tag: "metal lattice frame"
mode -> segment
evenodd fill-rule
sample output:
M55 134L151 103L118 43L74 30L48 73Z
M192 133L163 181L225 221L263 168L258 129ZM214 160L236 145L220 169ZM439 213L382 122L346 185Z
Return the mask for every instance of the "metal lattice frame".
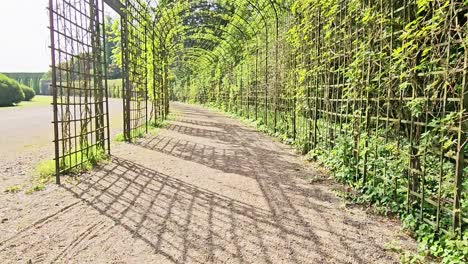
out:
M466 216L467 182L465 157L467 126L466 74L467 70L466 47L466 6L456 1L434 1L429 5L444 20L426 37L420 35L417 44L431 49L421 49L402 60L395 59L395 50L406 49L405 27L417 17L420 28L432 23L432 12L418 13L416 2L411 0L390 2L377 0L358 1L344 0L328 4L312 3L302 6L294 16L281 8L282 1L233 1L232 4L244 3L259 14L243 17L254 25L257 38L247 37L248 43L256 43L253 49L246 50L239 63L220 63L221 56L226 61L237 56L221 39L230 39L224 28L215 46L198 41L196 48L207 52L193 52L194 48L185 49L193 75L189 84L200 87L195 99L200 102L214 104L222 108L257 120L271 130L293 139L306 153L310 151L330 155L343 145L350 144L349 151L352 155L348 165L353 168L349 183L356 186L380 185L388 193L394 195L394 202L406 206L406 210L434 228L435 231L453 231L462 234L468 224ZM285 37L295 23L301 24L298 48L288 46ZM226 73L212 83L203 82L210 74L202 68L218 68ZM248 27L231 19L230 27L240 27L250 33ZM364 10L378 14L374 17L364 17ZM430 62L430 66L418 67L424 60ZM311 18L306 21L302 21L304 12Z
M148 10L139 1L125 1L125 9L121 24L122 30L123 69L124 75L123 81L124 131L124 136L126 141L130 142L134 139L148 132L149 117L148 112L148 64L149 60L148 55L148 42L147 37L150 36L147 24L149 22L148 15Z
M109 153L109 130L107 88L104 55L104 20L103 5L101 1L93 0L70 1L66 0L49 0L52 66L52 78L54 117L56 180L60 184L60 175L78 169L82 169L92 163L95 156L105 152Z
M107 75L107 64L105 57L104 5L108 5L120 15L121 19L123 87L122 91L123 98L124 140L130 142L146 133L150 122L157 122L166 117L168 110L168 86L163 87L163 78L159 73L161 61L160 55L154 47L154 32L150 26L153 20L150 1L130 0L126 1L108 0L49 0L52 65L52 85L53 91L56 176L56 182L60 184L60 175L87 168L95 161L96 155L110 154L108 102ZM153 100L152 117L148 113L149 100ZM150 73L150 65L154 66Z
M128 142L146 130L151 117L155 119L167 116L170 86L169 73L176 63L191 76L184 84L182 98L188 98L188 86L197 85L199 91L195 99L203 103L210 103L245 116L254 118L271 130L291 138L307 152L331 155L344 147L351 157L343 162L352 169L343 180L366 191L376 185L393 194L394 203L405 205L407 211L432 226L437 232L450 230L462 233L468 224L466 213L466 172L465 158L468 100L466 94L468 63L466 48L467 29L466 6L459 2L433 1L429 4L444 21L438 26L445 28L420 35L417 43L432 49L418 50L402 59L396 59L395 50L407 50L406 26L417 17L421 27L431 23L431 13L418 13L416 0L393 1L371 0L361 1L343 0L327 3L318 2L298 7L293 15L286 0L172 1L159 6L158 1L111 1L122 5L122 44L124 68L124 135ZM76 13L89 23L81 26L64 9L54 13L54 4L51 0L51 31L53 40L56 138L58 167L75 153L73 149L84 135L88 135L91 128L72 133L70 90L76 78L80 93L90 93L86 87L93 84L93 91L100 91L101 75L85 63L100 62L95 29L102 19L94 18L98 12L84 9ZM226 26L211 22L196 29L184 21L201 14L204 9L216 21L215 9L227 15ZM109 129L85 107L78 112L85 115L80 124L93 120L96 125L91 134L95 144L77 145L86 150L102 141L101 127ZM91 57L82 56L62 47L67 39L83 49L92 48ZM295 24L301 24L297 46L289 45L286 37ZM88 43L74 37L76 31L83 35L90 34ZM67 64L79 59L78 70L67 70ZM99 101L91 106L107 103L97 92L95 97L85 96ZM424 60L430 60L430 66L419 67ZM214 69L225 72L215 79ZM148 114L148 100L152 101L153 110ZM373 15L365 18L363 10ZM75 71L82 75L74 78ZM102 115L97 106L98 117Z
M361 10L348 10L347 1L343 1L333 20L326 20L324 15L328 10L317 10L312 28L312 46L301 47L301 52L308 50L310 54L303 56L302 66L309 74L304 81L306 94L298 98L308 107L297 114L300 123L296 125L303 128L296 136L310 142L310 149L330 153L340 144L352 143L353 158L350 162L354 165L354 185L366 185L367 181L384 186L390 192L399 193L406 192L406 201L394 201L406 204L408 212L412 212L436 230L463 232L468 220L462 217L461 195L467 191L462 189L463 172L465 166L463 153L466 140L466 114L462 111L468 107L465 94L467 63L465 55L449 55L452 50L465 50L464 44L456 40L467 26L458 24L456 17L466 12L454 2L447 7L445 20L449 27L426 44L434 47L428 54L432 56L430 60L436 62L435 70L423 69L413 72L407 69L393 71L392 64L398 63L392 57L395 49L406 44L402 36L404 26L417 16L415 3L411 1L392 4L379 1L367 1L362 8L373 8L388 16L379 18L371 26L361 27ZM409 107L409 102L421 102L420 113L414 114ZM434 120L442 120L450 116L455 117L453 123L446 125L430 122ZM418 56L407 57L407 65L419 65ZM352 80L346 76L352 69L357 73L358 79ZM441 193L444 185L454 186L451 193ZM444 146L442 139L454 139L455 144ZM325 38L328 30L333 30L334 34L330 37ZM437 171L429 170L435 164L441 169ZM385 163L383 169L376 166L380 161ZM404 163L394 167L398 158ZM367 47L367 54L361 52L363 46ZM386 150L382 147L393 148L393 152ZM439 90L437 94L430 93L431 90ZM437 85L429 90L428 85ZM359 67L354 69L357 60ZM389 34L387 26L391 25Z

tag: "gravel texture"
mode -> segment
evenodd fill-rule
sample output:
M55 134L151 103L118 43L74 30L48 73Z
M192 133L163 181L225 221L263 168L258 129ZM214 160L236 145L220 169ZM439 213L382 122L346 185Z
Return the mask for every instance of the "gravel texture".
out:
M0 259L5 263L99 263L399 263L398 255L387 248L387 243L396 244L408 250L415 249L415 243L402 232L398 223L383 217L376 216L356 207L350 208L331 191L331 183L309 180L322 174L311 165L307 164L288 147L224 115L199 107L176 103L171 106L177 117L168 127L133 144L114 144L112 160L75 180L69 179L62 187L50 186L44 191L31 194L0 194Z
M39 162L54 158L53 136L53 110L51 105L33 105L31 106L0 108L0 192L13 185L21 185L27 183L37 166ZM122 103L121 99L109 99L109 106L111 134L112 137L122 130Z

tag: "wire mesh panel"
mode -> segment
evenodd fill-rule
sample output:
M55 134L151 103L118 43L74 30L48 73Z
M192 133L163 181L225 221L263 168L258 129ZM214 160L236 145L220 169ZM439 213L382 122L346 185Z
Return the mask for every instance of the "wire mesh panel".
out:
M367 1L359 2L345 0L329 5L310 7L300 11L308 14L310 27L306 33L315 41L302 43L297 49L303 56L297 72L306 72L305 78L299 75L298 100L304 102L299 110L299 118L304 115L309 121L304 124L299 123L299 133L308 134L312 156L319 156L329 167L334 168L337 178L360 188L369 200L387 206L396 212L406 211L437 231L454 231L459 234L466 230L467 220L463 215L467 210L467 178L465 166L467 122L466 77L467 66L466 47L466 7L455 1L434 1L428 6L420 6L414 1ZM339 156L339 162L329 158Z
M172 1L164 8L157 11L152 5L158 1L122 0L122 37L124 136L126 141L131 141L149 130L148 99L153 100L151 113L154 119L167 115L169 94L171 68L177 63L179 70L175 77L182 77L178 97L211 104L256 120L259 126L296 144L310 158L318 158L334 171L336 178L359 189L364 200L381 205L384 210L415 218L436 231L463 233L467 228L468 184L465 158L467 154L467 79L468 74L467 31L467 4L454 0L436 0L430 1L400 0L392 1L370 0L305 1L288 11L287 16L277 13L275 1L242 2L253 6L244 10L240 4L232 11L254 27L252 45L237 49L237 37L232 32L242 31L240 24L232 27L223 24L223 31L213 30L215 41L205 40L207 31L201 28L197 33L183 32L189 26L180 14L194 3ZM103 150L108 139L105 74L103 70L102 3L97 0L65 1L51 0L51 24L57 173L87 164L95 154ZM195 52L184 58L175 47ZM210 19L215 29L220 26L216 19ZM205 20L193 15L191 22ZM174 63L176 57L183 60Z
M59 175L88 167L96 161L97 157L109 151L108 101L104 55L104 22L103 4L101 0L49 0L52 66L52 80L54 119L56 177L57 183L61 183Z
M274 16L273 9L282 7L271 2L274 8L261 5L262 20L255 21L255 16L235 10L256 25L258 39L250 39L239 62L220 60L213 64L215 74L211 77L208 71L201 68L192 79L198 79L192 87L180 89L188 101L202 102L199 98L202 94L199 83L214 83L208 93L208 102L221 108L255 120L261 129L277 135L296 145L311 159L319 160L332 169L337 179L353 186L362 194L361 199L378 205L384 213L395 213L438 233L466 233L468 224L468 170L466 165L468 120L467 80L468 62L467 47L468 9L465 2L453 0L418 1L414 0L339 0L335 1L296 1L292 8L285 11L290 17ZM226 52L226 57L237 58L237 53Z
M152 36L147 29L147 24L149 20L149 14L148 7L143 5L140 1L127 0L125 3L126 9L122 18L122 31L124 86L123 96L124 108L124 136L126 141L130 142L134 139L140 137L148 131L148 78L147 80L149 63L147 40L148 36Z
M335 170L337 178L360 188L369 200L383 204L398 212L405 210L437 231L454 231L459 234L466 230L467 192L468 182L465 162L467 123L466 74L467 70L466 43L466 6L455 1L433 1L427 6L418 6L417 1L361 1L343 0L329 5L304 7L297 15L307 14L309 19L304 23L309 27L307 31L299 31L301 38L309 37L314 40L301 42L296 48L298 63L292 70L297 73L299 84L295 87L298 103L296 107L298 127L296 138L310 143L310 148L305 147L311 156L318 157ZM389 200L377 200L384 196Z

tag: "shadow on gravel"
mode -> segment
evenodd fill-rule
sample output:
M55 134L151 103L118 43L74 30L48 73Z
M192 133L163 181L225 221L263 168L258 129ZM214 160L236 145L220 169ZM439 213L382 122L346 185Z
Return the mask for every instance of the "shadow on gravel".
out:
M351 250L345 243L356 239L337 233L330 225L328 230L312 227L298 213L284 196L272 198L272 195L281 195L281 190L273 190L268 186L265 192L272 208L271 212L195 186L121 158L114 157L111 163L106 165L93 175L82 180L78 186L66 189L84 202L129 231L134 236L153 248L157 254L161 254L171 262L178 263L195 263L218 262L224 259L235 259L243 263L278 263L281 257L285 263L343 262L349 257L342 254L343 260L338 254L329 255L330 248L324 251L323 237L315 235L316 231L343 241L341 245L334 245L337 249L343 246ZM352 258L359 263L367 263L355 252ZM352 243L359 245L372 244L372 241L360 241ZM284 252L283 256L278 256L278 252Z
M318 187L293 180L304 176L300 164L287 161L288 153L275 151L256 139L259 133L249 129L216 121L219 116L206 111L194 112L192 108L180 106L184 119L175 121L167 128L169 136L158 136L139 142L138 146L193 162L228 173L236 174L255 179L261 191L257 194L267 203L265 208L255 207L247 201L240 201L177 179L131 161L117 157L98 171L86 178L76 187L67 189L73 194L147 244L157 253L174 263L238 262L248 263L366 263L378 261L393 262L393 258L384 253L378 234L356 235L362 227L343 213L336 207L338 203L334 196ZM207 143L203 144L195 138L204 138ZM176 134L187 136L177 138Z

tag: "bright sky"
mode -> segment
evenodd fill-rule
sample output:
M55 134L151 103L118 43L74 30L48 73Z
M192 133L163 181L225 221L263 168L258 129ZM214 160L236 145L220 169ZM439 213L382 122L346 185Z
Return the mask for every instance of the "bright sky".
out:
M48 5L48 0L0 0L1 4L0 25L0 72L43 72L47 71L50 63L49 36L48 23L49 25L48 13L46 9Z

